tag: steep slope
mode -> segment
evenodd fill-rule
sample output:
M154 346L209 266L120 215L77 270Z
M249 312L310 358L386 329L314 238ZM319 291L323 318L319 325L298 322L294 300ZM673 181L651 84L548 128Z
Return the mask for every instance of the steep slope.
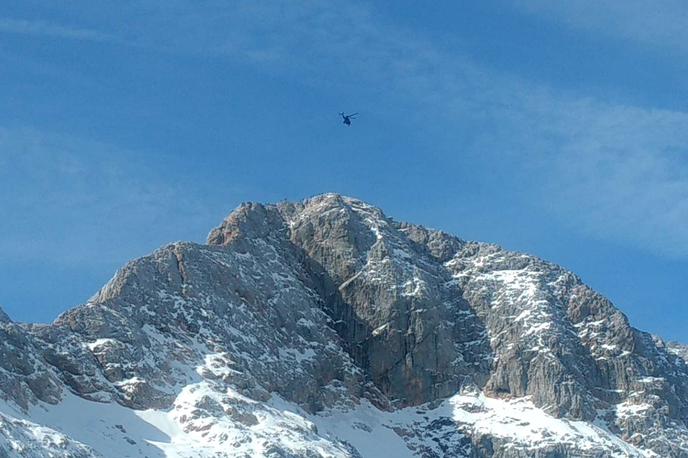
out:
M587 287L574 275L562 269L532 257L508 252L491 245L470 244L447 263L462 287L465 296L487 324L492 345L496 354L491 377L485 388L488 393L507 393L511 396L530 396L534 403L555 416L566 416L582 419L600 424L634 444L657 451L662 456L683 455L688 444L685 426L688 392L688 374L685 362L656 342L650 335L631 328L625 316L607 300Z
M128 264L89 302L66 313L49 326L16 324L0 316L0 391L7 403L0 405L0 449L10 456L305 456L688 456L688 367L677 349L631 327L621 312L568 271L539 259L389 219L378 209L355 199L328 193L299 203L243 204L209 235L207 244L176 243Z
M685 361L688 361L688 345L684 345L677 342L671 342L666 345L668 351L680 357ZM659 346L665 345L663 341L659 338L657 338Z

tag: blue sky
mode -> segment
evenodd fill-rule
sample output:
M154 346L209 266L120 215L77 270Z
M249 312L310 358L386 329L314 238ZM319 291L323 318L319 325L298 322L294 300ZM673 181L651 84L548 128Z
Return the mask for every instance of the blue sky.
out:
M278 201L332 191L358 197L380 206L391 216L445 230L467 239L497 242L508 248L532 253L571 269L617 304L637 327L674 339L688 341L688 112L688 50L687 5L681 1L574 1L516 0L433 3L432 9L420 2L212 1L69 2L69 6L29 0L4 5L0 14L0 252L0 303L15 320L47 322L65 309L84 302L127 261L174 240L204 241L209 230L242 201ZM338 111L359 111L361 116L350 129L339 123Z

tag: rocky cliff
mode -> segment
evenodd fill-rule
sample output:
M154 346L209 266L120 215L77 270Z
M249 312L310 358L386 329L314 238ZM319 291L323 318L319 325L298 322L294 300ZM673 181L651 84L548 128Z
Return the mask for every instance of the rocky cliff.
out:
M393 220L373 205L328 193L299 203L243 204L209 235L207 244L175 243L126 265L87 303L63 314L51 325L25 325L0 316L0 456L273 456L277 457L442 456L688 456L688 369L683 348L634 329L623 314L569 271L537 258Z

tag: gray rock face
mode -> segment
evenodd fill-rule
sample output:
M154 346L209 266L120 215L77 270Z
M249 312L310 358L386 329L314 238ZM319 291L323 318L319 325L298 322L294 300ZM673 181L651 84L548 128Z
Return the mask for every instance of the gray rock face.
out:
M52 368L41 356L41 350L36 344L36 340L33 335L20 326L7 319L0 322L0 387L6 398L10 399L23 408L27 408L30 404L40 401L54 403L59 400L62 386L56 373Z
M490 350L485 337L485 329L462 296L450 274L434 257L431 250L409 238L400 225L385 217L380 210L358 201L347 200L337 195L317 199L305 205L283 205L277 209L289 224L291 241L325 272L329 314L340 324L339 333L348 344L355 359L387 397L402 405L414 405L446 397L458 391L463 383L484 384L490 369Z
M686 433L684 429L688 396L688 381L685 362L653 340L650 335L631 328L625 316L606 299L585 286L576 276L560 268L533 257L507 252L495 246L468 243L447 265L461 284L464 295L487 324L496 355L491 376L485 388L487 392L512 396L531 396L535 403L556 416L563 416L604 423L631 443L656 450L662 455L677 456L685 453Z
M646 435L647 429L666 431L665 413L682 422L686 419L687 382L685 365L663 346L655 344L649 336L630 327L625 316L607 300L584 285L574 274L531 256L508 252L490 244L467 243L449 235L412 225L397 223L367 204L335 195L325 195L300 204L282 204L271 207L248 205L237 212L269 223L305 252L307 259L315 262L315 278L324 278L320 287L327 310L355 360L384 394L398 405L414 405L451 395L465 383L473 383L495 396L531 396L534 402L551 414L590 421L603 421L633 443L668 453L679 453L666 438ZM243 234L257 234L238 223L236 213L210 235L209 244L231 245ZM634 419L639 409L655 412L639 422ZM686 432L677 430L677 443L685 444Z
M0 389L5 399L27 412L35 405L58 405L67 395L137 409L170 409L184 433L251 455L255 443L279 456L361 456L353 444L318 432L315 426L283 416L271 406L277 398L301 407L304 417L369 404L388 414L422 408L427 419L390 427L417 456L627 456L653 451L661 456L688 456L688 375L685 347L668 343L632 328L623 314L573 274L540 259L487 244L464 241L450 235L387 218L382 211L358 200L328 193L299 203L243 204L209 235L207 244L176 243L128 264L88 303L63 314L50 326L19 325L0 315ZM507 401L526 397L551 417L597 424L610 438L594 452L575 441L541 441L501 437L475 419L490 418L483 405L480 418L464 405L465 423L458 422L456 412L439 415L446 399L467 390ZM279 435L263 434L259 428L267 415L277 418L310 447L300 449Z

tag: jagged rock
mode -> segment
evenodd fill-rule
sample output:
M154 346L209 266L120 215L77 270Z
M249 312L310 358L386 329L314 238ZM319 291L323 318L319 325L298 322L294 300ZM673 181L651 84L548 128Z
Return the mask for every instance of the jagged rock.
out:
M0 389L7 403L0 409L8 420L0 425L2 434L28 434L34 421L74 436L73 457L90 447L105 456L143 455L152 456L237 456L341 457L364 456L541 456L688 456L688 371L685 347L666 343L631 327L624 315L570 272L532 256L510 252L494 245L465 241L442 232L395 221L373 206L337 194L325 194L299 203L243 204L209 235L207 244L175 243L126 265L87 303L63 314L51 325L18 325L0 313ZM27 456L49 456L51 446L35 446ZM75 409L82 413L71 423L57 420Z

